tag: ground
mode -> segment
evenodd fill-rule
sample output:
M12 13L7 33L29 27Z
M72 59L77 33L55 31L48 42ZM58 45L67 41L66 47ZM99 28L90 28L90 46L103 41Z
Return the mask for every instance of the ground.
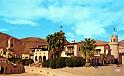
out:
M79 67L69 68L69 67L58 69L43 68L39 67L25 67L26 69L26 73L21 74L17 74L13 75L15 74L5 75L0 75L1 76L124 76L124 65L121 65L121 67L117 67L117 65L110 65L108 66L104 66L90 67Z

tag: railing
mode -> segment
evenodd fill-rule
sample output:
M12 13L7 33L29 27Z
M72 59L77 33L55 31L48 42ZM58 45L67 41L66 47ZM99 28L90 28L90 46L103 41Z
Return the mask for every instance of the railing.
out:
M69 51L65 51L65 53L74 53L74 51L72 50L67 50Z

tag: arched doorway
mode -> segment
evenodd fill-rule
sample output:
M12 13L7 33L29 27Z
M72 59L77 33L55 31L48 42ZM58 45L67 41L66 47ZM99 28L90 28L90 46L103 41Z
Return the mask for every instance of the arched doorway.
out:
M38 61L37 56L35 56L35 61Z
M43 61L47 60L46 59L46 56L43 56Z
M42 61L42 57L40 55L39 57L39 63L43 62Z
M0 74L3 74L4 72L4 68L0 66Z

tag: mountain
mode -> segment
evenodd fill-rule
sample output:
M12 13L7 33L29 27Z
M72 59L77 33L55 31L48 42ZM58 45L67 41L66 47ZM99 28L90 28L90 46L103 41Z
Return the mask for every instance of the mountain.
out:
M22 52L26 54L29 53L27 54L31 53L31 49L29 48L35 48L39 46L46 45L47 43L45 39L38 38L34 37L30 37L26 38L20 39L23 43L25 47L24 46L24 51Z
M0 48L3 48L5 52L7 49L6 49L8 46L8 40L12 37L13 41L12 40L13 44L13 45L14 46L9 49L14 52L17 56L19 56L23 53L28 53L29 55L30 51L30 48L34 48L40 46L48 44L47 43L45 39L38 38L34 37L30 37L26 38L18 39L9 35L4 33L1 33L0 31Z
M20 40L7 34L3 33L0 32L0 47L4 49L4 51L7 51L6 47L7 49L8 46L8 40L12 37L13 39L13 47L10 48L10 50L12 50L15 54L20 55L22 52L24 47L22 42Z

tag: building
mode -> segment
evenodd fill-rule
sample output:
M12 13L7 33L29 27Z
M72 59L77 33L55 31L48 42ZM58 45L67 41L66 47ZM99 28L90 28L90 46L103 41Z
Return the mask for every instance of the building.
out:
M29 59L30 57L30 55L28 54L22 54L22 59Z
M15 74L24 73L25 71L24 66L20 64L15 64L9 61L8 60L7 58L0 56L0 74Z
M80 57L81 46L82 46L81 42L75 43L75 41L71 41L71 43L69 43L65 44L64 49L61 54L61 57L72 57L77 56L75 57Z
M29 48L32 50L33 54L33 58L35 65L37 63L41 63L45 60L50 59L50 53L44 46L43 44L43 46L39 46L36 48Z

